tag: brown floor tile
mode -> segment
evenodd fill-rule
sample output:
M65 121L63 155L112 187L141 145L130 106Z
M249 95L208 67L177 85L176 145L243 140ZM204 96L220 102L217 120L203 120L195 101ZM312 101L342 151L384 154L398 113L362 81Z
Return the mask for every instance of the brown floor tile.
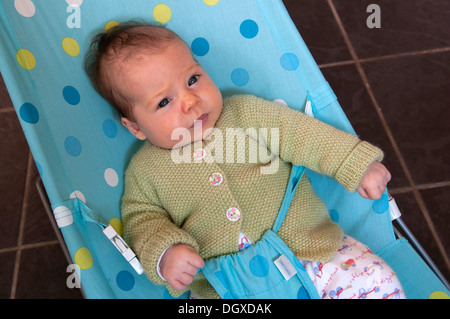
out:
M4 252L0 254L0 299L9 299L11 294L11 290L13 281L13 277L16 258L16 251L10 251L8 252Z
M8 92L5 85L2 75L0 73L0 110L4 109L8 109L13 108L13 105Z
M450 232L450 226L449 219L448 215L450 206L450 187L440 187L438 188L434 188L421 190L420 192L427 208L429 211L434 225L441 241L445 248L447 256L450 256L450 240L449 236Z
M439 269L448 280L450 279L450 270L446 267L445 262L433 236L432 231L429 226L421 211L417 201L413 193L411 192L393 195L399 208L402 213L402 219L425 250ZM433 209L430 206L429 212L432 217L434 226L436 226L436 222L435 215L443 214L438 211ZM439 235L440 238L447 236L445 232ZM447 250L447 255L449 255L448 248Z
M2 232L0 232L0 248L15 247L17 243L24 191L25 191L25 182L29 149L24 136L19 124L16 114L13 112L7 112L0 115L0 148L2 155L0 158L0 165L2 168L0 171L0 182L1 206L0 210L2 222Z
M326 0L283 0L284 4L307 46L315 60L319 64L331 63L331 62L351 60L351 56L328 4Z
M368 80L389 126L416 184L440 182L450 180L450 127L448 118L450 101L450 67L450 51L432 54L413 56L367 63L363 63L363 67L367 74Z
M26 249L22 250L18 279L18 283L16 291L16 299L23 299L35 298L44 299L52 299L81 298L80 290L76 289L69 289L66 284L67 277L71 274L65 271L68 265L62 252L58 244L49 246Z
M359 58L364 58L408 52L426 50L450 46L450 2L446 0L423 1L411 0L392 1L388 0L332 0L334 4L352 44ZM371 13L366 12L369 4L379 4L381 15L380 14L381 28L368 28L366 22Z
M52 227L47 213L44 208L42 201L36 188L35 183L39 176L35 166L33 163L30 181L31 182L26 203L27 205L26 209L24 233L23 236L23 244L28 244L58 240Z
M353 127L359 137L381 148L385 152L385 157L383 162L390 171L393 177L389 185L390 188L404 187L409 185L392 145L388 137L377 113L358 72L355 65L348 65L336 67L324 68L322 70L325 77L330 84L338 98L340 104Z

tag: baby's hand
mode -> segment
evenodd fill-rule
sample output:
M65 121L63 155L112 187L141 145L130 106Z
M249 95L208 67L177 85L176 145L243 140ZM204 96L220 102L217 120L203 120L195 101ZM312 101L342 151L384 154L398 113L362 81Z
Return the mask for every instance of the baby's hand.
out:
M385 190L387 183L391 180L391 175L384 165L376 161L370 165L365 173L362 178L356 190L362 197L373 200L380 199Z
M174 290L183 290L193 281L193 277L197 274L199 268L204 268L204 260L200 257L192 246L184 244L175 244L166 251L161 259L160 264L161 274Z

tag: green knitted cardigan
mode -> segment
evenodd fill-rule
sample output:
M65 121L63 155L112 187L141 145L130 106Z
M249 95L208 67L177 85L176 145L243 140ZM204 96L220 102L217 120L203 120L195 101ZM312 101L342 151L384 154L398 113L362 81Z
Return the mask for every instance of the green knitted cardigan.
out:
M176 243L184 243L193 246L204 260L222 255L237 252L239 233L243 232L253 243L259 240L266 231L272 228L282 202L289 178L292 164L304 166L314 171L333 177L351 192L355 191L364 172L373 161L382 159L383 153L377 148L351 134L339 130L287 107L252 96L241 95L225 99L222 113L216 124L216 129L205 139L174 150L163 149L146 142L131 160L125 176L125 189L122 201L122 217L124 225L124 237L138 256L150 280L159 285L165 285L173 296L180 296L185 291L176 291L160 278L157 272L157 265L161 255L166 248ZM296 255L300 259L315 261L327 261L335 254L341 242L343 233L339 226L330 220L327 208L314 192L306 174L301 180L287 215L278 234ZM217 294L201 274L197 274L188 289L202 298L217 298ZM241 215L237 221L229 221L226 212L231 207L237 208ZM213 186L210 181L211 173L220 173L223 177L222 184ZM192 156L198 148L206 151L206 157L196 161ZM261 156L255 156L256 149ZM260 148L265 149L265 157Z

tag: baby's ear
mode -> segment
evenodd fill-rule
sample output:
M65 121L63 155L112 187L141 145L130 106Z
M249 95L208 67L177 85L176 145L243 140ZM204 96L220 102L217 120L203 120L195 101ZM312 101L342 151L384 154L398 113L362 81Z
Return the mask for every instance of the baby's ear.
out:
M121 121L122 125L126 127L137 139L144 140L147 138L141 130L138 124L132 121L125 117L121 117Z

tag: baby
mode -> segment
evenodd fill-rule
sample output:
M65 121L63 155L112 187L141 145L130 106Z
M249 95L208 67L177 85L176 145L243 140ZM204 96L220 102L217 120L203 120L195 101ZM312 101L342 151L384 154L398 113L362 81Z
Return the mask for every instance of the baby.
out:
M279 211L293 163L333 177L350 191L358 191L364 198L375 199L381 198L391 174L380 162L383 156L379 149L355 137L286 107L252 96L236 96L223 100L220 90L192 55L190 49L180 37L165 27L128 22L95 36L86 60L86 69L96 89L121 114L121 123L137 138L146 142L133 158L126 172L122 209L125 238L139 257L149 279L158 284L165 285L173 296L180 296L187 288L196 296L203 298L217 298L217 293L198 270L204 267L204 260L236 252L244 246L257 242L267 229L271 229ZM404 297L400 283L389 266L362 244L347 235L330 219L327 208L314 192L306 175L301 180L286 217L278 233L303 264L322 298L379 298L396 290L397 297ZM255 150L262 148L271 154L263 159L254 157ZM174 161L174 153L189 154L188 161ZM367 275L351 276L348 268ZM275 170L264 173L262 169L276 166ZM249 145L243 151L238 145ZM236 149L244 153L236 155Z

